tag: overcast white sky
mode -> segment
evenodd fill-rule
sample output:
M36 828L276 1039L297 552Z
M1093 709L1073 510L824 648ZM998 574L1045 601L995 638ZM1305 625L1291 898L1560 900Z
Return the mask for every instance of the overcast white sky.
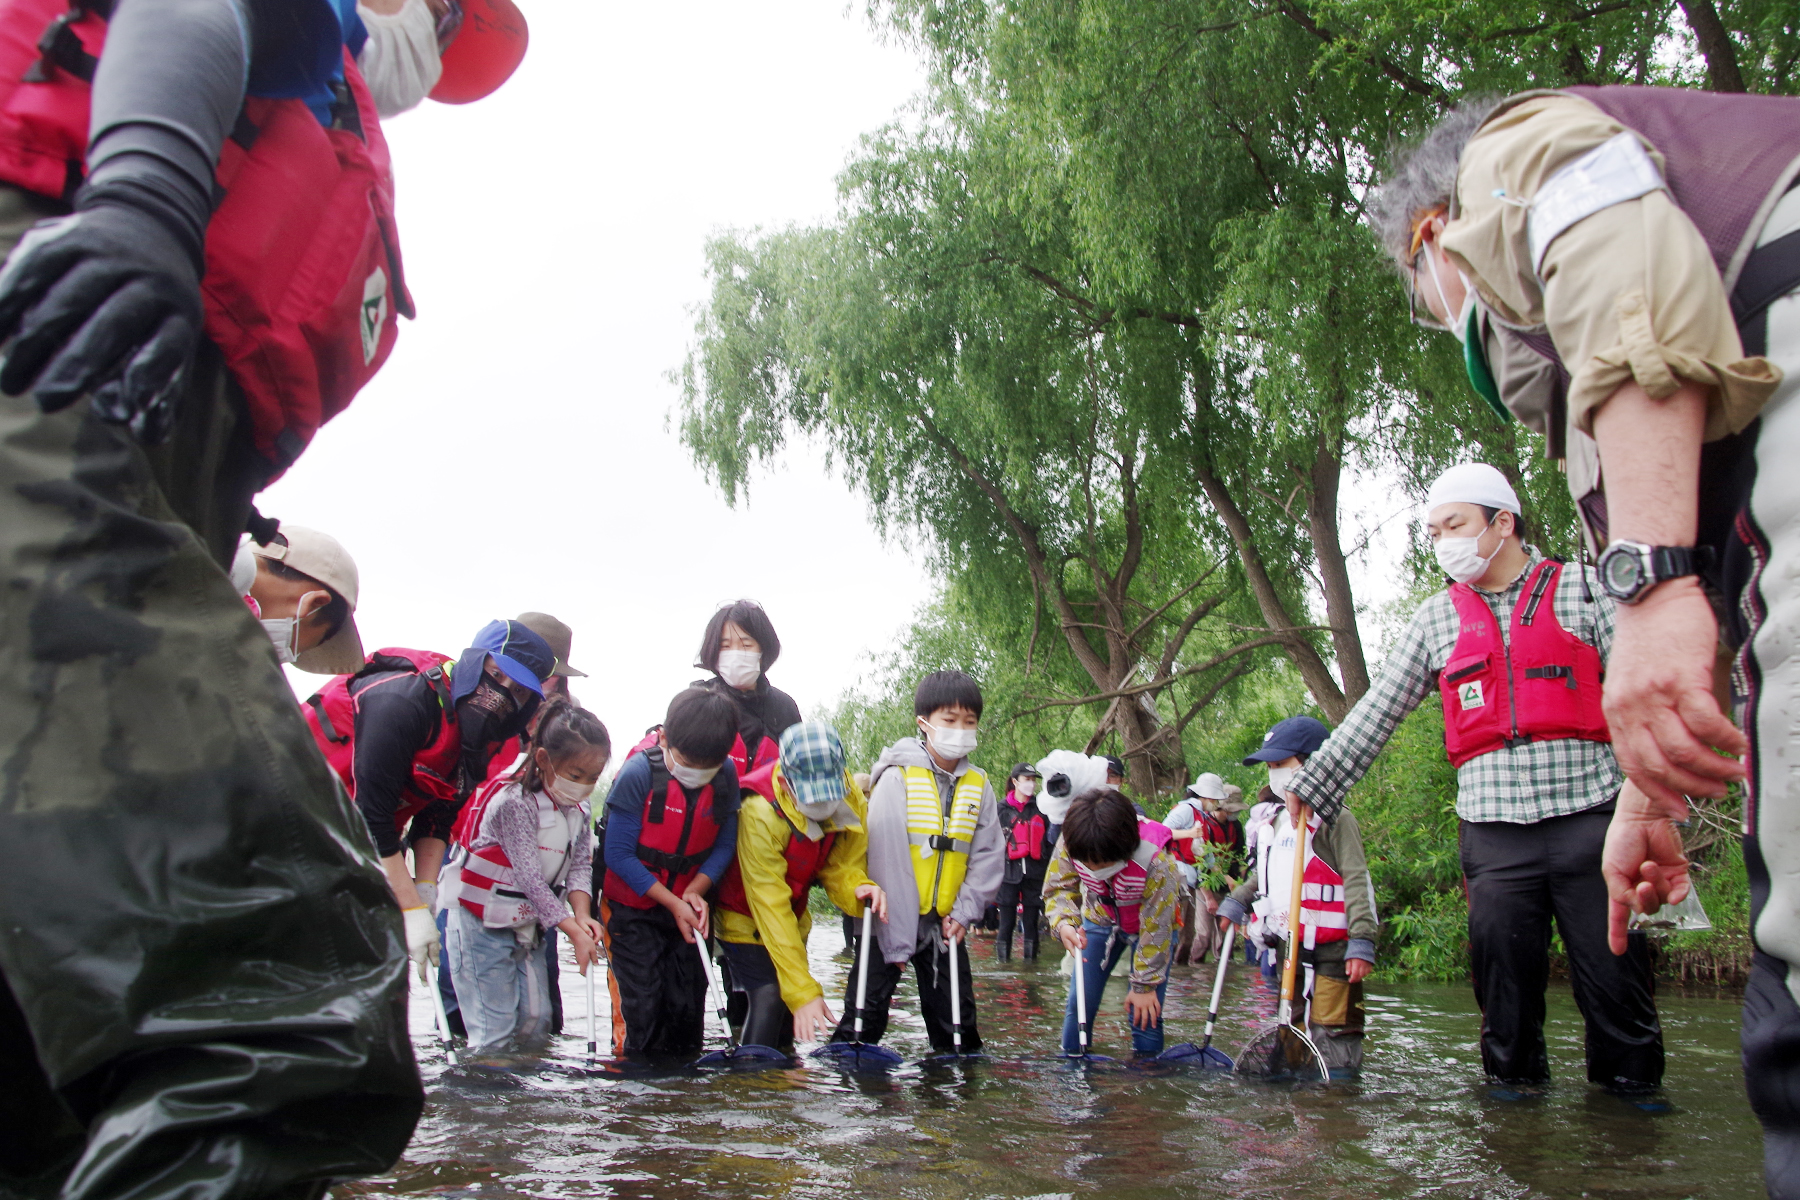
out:
M835 177L863 134L886 122L924 83L909 51L881 43L856 7L839 0L688 1L643 5L577 0L520 0L531 24L531 48L518 74L495 96L461 109L431 103L385 124L394 153L406 273L419 310L382 373L259 503L265 514L328 531L346 544L361 569L360 625L367 648L396 644L456 653L483 622L532 608L554 613L575 628L574 664L592 674L574 689L627 746L688 680L703 624L720 600L745 595L764 602L785 642L771 678L810 712L856 682L864 651L887 644L933 588L921 567L870 532L863 502L799 452L734 512L702 478L665 424L678 396L667 377L692 339L692 306L705 297L702 245L715 230L819 221L836 211ZM309 695L323 678L292 673L297 691Z

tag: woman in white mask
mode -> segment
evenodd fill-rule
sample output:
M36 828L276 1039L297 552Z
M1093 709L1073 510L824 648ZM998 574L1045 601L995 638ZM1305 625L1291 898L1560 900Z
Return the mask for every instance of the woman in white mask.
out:
M539 946L546 932L557 929L568 938L583 975L596 960L600 929L591 912L592 839L589 801L611 754L610 738L603 724L591 713L561 698L548 701L539 714L532 750L511 780L488 798L467 846L444 872L439 900L448 913L446 954L471 1049L482 1055L532 1047L548 1036L551 1017L550 978Z
M797 704L788 694L770 685L766 673L780 655L781 643L766 612L756 601L740 599L720 606L709 621L694 664L712 673L710 678L695 681L691 686L705 688L732 699L738 714L739 739L729 754L741 778L777 759L780 734L802 719Z

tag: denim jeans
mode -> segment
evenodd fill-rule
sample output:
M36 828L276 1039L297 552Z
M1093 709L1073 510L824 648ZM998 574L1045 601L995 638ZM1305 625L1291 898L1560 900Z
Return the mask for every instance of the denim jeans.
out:
M547 1039L551 1016L547 973L540 946L524 947L510 929L489 929L460 903L452 908L448 924L447 952L471 1051L492 1052L506 1049L511 1042L527 1045Z
M1135 950L1138 938L1115 931L1115 927L1099 925L1083 921L1087 942L1076 969L1083 971L1088 1012L1085 1017L1090 1026L1090 1050L1092 1046L1092 1023L1108 979L1121 958ZM1162 1052L1165 1043L1161 1016L1151 1029L1131 1028L1134 1054L1140 1057L1154 1057ZM1079 1020L1077 1016L1075 982L1072 978L1067 999L1061 1046L1066 1054L1080 1054ZM1164 1000L1167 984L1167 968L1158 984L1156 993L1160 1004Z

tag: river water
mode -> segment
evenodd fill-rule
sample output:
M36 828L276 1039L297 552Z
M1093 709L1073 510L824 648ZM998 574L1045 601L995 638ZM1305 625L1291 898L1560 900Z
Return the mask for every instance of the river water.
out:
M954 1066L918 1065L928 1050L910 981L902 986L888 1040L909 1062L891 1073L850 1075L808 1058L799 1069L657 1075L567 1071L585 1064L585 982L566 964L561 979L568 1027L546 1054L547 1067L494 1077L449 1066L435 1039L427 994L415 990L411 1016L429 1100L405 1159L389 1177L337 1189L336 1196L568 1197L793 1198L1135 1197L1266 1198L1519 1197L1716 1198L1760 1196L1760 1138L1738 1078L1736 998L1664 992L1659 998L1668 1050L1667 1111L1644 1112L1583 1082L1580 1020L1566 987L1552 985L1548 1034L1557 1085L1538 1099L1496 1099L1480 1084L1476 1012L1467 986L1371 982L1364 1073L1357 1085L1273 1085L1187 1067L1158 1074L1111 1063L1078 1068L1055 1058L1066 984L1053 962L993 964L989 939L974 940L980 1022L990 1058ZM1274 999L1253 969L1233 967L1217 1041L1230 1053L1273 1011ZM1169 1042L1201 1039L1211 967L1177 970L1168 992ZM847 964L837 926L820 924L812 936L812 960L836 1011ZM1120 980L1112 984L1096 1025L1096 1052L1128 1056ZM600 988L602 1052L609 1029Z

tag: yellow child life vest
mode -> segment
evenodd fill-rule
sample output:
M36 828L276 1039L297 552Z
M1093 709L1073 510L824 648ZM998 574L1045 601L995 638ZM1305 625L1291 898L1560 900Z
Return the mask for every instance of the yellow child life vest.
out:
M965 876L987 776L979 769L971 765L956 783L947 820L936 777L930 768L909 765L903 769L907 792L907 831L918 894L920 915L932 914L949 915Z

